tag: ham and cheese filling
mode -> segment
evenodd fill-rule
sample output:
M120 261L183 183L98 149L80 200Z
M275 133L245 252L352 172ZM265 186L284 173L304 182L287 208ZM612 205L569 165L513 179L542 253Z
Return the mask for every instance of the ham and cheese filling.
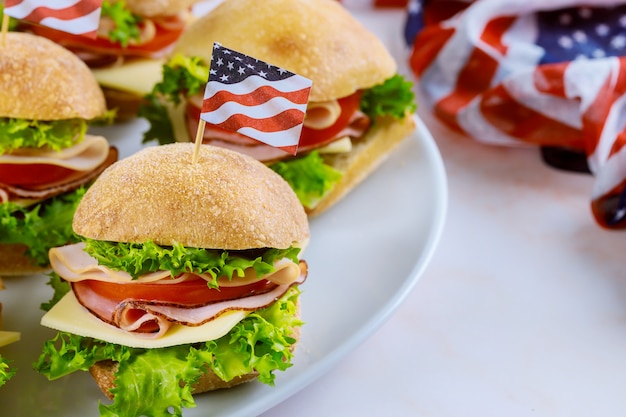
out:
M28 148L0 155L0 203L11 201L28 199L38 201L75 189L97 177L105 168L117 159L117 150L109 145L108 141L102 136L85 135L84 140L73 146L57 152L44 148L40 149Z
M168 16L142 17L139 27L139 38L129 40L128 45L123 46L119 42L110 40L109 33L115 27L115 23L108 17L101 17L98 29L98 36L94 39L57 30L43 26L22 23L27 29L37 35L49 38L72 51L78 56L91 68L99 68L120 66L130 60L138 58L161 58L167 55L191 19L191 12L186 10L176 15Z
M336 100L330 100L322 102L312 102L308 104L300 141L298 147L298 154L302 155L318 148L321 152L325 149L333 149L328 145L341 140L349 140L359 138L369 129L371 122L369 117L359 110L361 91L352 95ZM265 163L287 158L291 156L278 148L262 143L238 133L224 130L207 124L204 131L203 142L209 144L226 148L245 154ZM200 115L203 97L199 94L188 99L186 122L186 141L195 136ZM343 146L341 150L348 151L352 148ZM176 119L176 114L171 117Z
M95 317L126 332L154 339L163 337L172 325L201 326L229 312L238 311L252 311L267 307L284 295L291 286L305 282L308 268L303 260L297 264L285 258L276 262L272 273L259 278L252 267L245 270L243 277L234 277L231 281L226 277L218 278L219 289L208 288L207 281L213 280L209 274L197 274L185 273L172 278L169 271L159 271L146 274L134 279L126 271L117 271L98 264L97 260L84 251L84 242L51 249L49 255L52 269L70 284L77 301Z

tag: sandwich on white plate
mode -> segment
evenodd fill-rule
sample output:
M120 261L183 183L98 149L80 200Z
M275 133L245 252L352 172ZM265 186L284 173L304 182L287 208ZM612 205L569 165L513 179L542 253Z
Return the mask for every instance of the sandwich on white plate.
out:
M332 0L226 0L193 22L179 39L163 68L163 79L148 96L139 114L150 122L150 128L145 132L144 141L194 141L202 106L204 89L211 64L213 44L215 43L312 80L308 105L296 156L237 133L207 124L204 133L204 143L231 149L247 154L271 167L287 180L310 216L318 215L332 206L369 176L400 143L415 130L413 114L416 107L411 83L399 74L396 63L384 45L375 35L356 20L339 2ZM225 64L242 71L260 71L253 68L238 66L234 60Z
M105 137L88 134L87 130L91 123L107 120L109 114L102 91L88 67L70 51L43 37L21 32L9 32L4 35L4 43L0 50L0 275L23 275L48 269L48 250L53 247L77 241L71 228L72 216L85 188L109 165L118 159L117 149L111 146Z
M273 385L276 372L289 369L300 334L300 287L309 272L302 254L310 238L308 218L291 188L280 176L252 157L218 147L202 144L193 163L194 143L177 143L146 148L110 166L87 191L77 209L72 226L82 242L50 249L51 267L58 278L55 287L66 294L54 297L53 306L41 319L42 325L59 331L56 337L46 342L35 369L52 381L76 371L88 371L112 403L100 402L101 415L137 416L182 415L182 409L196 406L193 395L217 389L227 388L255 379Z

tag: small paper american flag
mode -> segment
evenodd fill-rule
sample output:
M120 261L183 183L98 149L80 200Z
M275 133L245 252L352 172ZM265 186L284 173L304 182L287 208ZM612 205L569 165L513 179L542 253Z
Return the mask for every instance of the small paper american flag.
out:
M95 38L99 24L101 11L102 0L56 0L52 1L38 0L5 0L5 14L14 18L40 24L55 29L73 34Z
M596 180L590 194L592 212L598 224L608 228L626 228L626 0L474 0L455 0L423 1L411 0L407 10L405 30L406 39L412 46L409 62L423 94L423 103L445 123L481 142L500 145L534 145L546 149L561 149L564 155L578 155Z
M215 43L213 48L210 72L204 95L201 119L211 124L230 131L234 131L258 141L296 155L312 82L308 79L281 68L259 60Z

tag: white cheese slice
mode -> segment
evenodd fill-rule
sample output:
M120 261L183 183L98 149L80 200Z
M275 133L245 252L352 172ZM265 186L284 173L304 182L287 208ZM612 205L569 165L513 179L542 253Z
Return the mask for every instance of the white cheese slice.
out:
M103 322L91 314L79 304L73 292L69 292L48 312L41 318L41 324L46 327L82 336L94 338L108 342L131 347L144 348L159 348L215 340L225 335L248 314L244 311L238 310L225 313L217 318L200 326L191 327L178 324L172 325L164 336L157 339L150 339L129 333Z
M134 60L117 67L93 69L92 72L99 84L103 86L133 93L143 96L151 92L154 85L162 80L162 67L165 61L154 59L142 59L140 60Z
M16 342L20 340L20 334L19 332L7 331L0 331L0 347Z

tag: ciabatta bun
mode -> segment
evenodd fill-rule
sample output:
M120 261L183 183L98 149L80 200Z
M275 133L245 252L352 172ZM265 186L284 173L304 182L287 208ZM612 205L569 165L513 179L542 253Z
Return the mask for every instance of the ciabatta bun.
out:
M103 172L85 194L75 213L73 224L74 231L81 236L98 240L141 243L149 240L161 245L181 244L191 247L236 250L255 248L285 248L308 241L309 233L307 216L289 185L277 174L261 163L247 156L221 148L205 145L200 146L197 162L193 164L194 143L175 143L167 145L146 148L116 163Z
M54 120L80 118L89 120L103 115L106 111L104 95L89 69L78 57L68 50L45 38L26 33L8 31L5 35L4 43L0 49L0 117L41 120Z
M207 369L205 373L202 375L192 391L192 394L198 394L219 389L229 388L252 380L256 378L257 373L249 373L242 376L236 377L229 381L224 381L217 376L212 370ZM106 360L98 362L90 367L89 371L91 375L100 389L108 398L112 400L114 396L110 390L115 387L115 375L119 367L119 363L111 360Z
M356 20L335 0L228 0L192 23L179 39L172 54L201 57L205 63L210 63L213 41L227 47L283 68L312 80L312 85L309 100L314 102L330 100L347 96L359 89L365 89L381 83L396 73L396 63L380 40Z

